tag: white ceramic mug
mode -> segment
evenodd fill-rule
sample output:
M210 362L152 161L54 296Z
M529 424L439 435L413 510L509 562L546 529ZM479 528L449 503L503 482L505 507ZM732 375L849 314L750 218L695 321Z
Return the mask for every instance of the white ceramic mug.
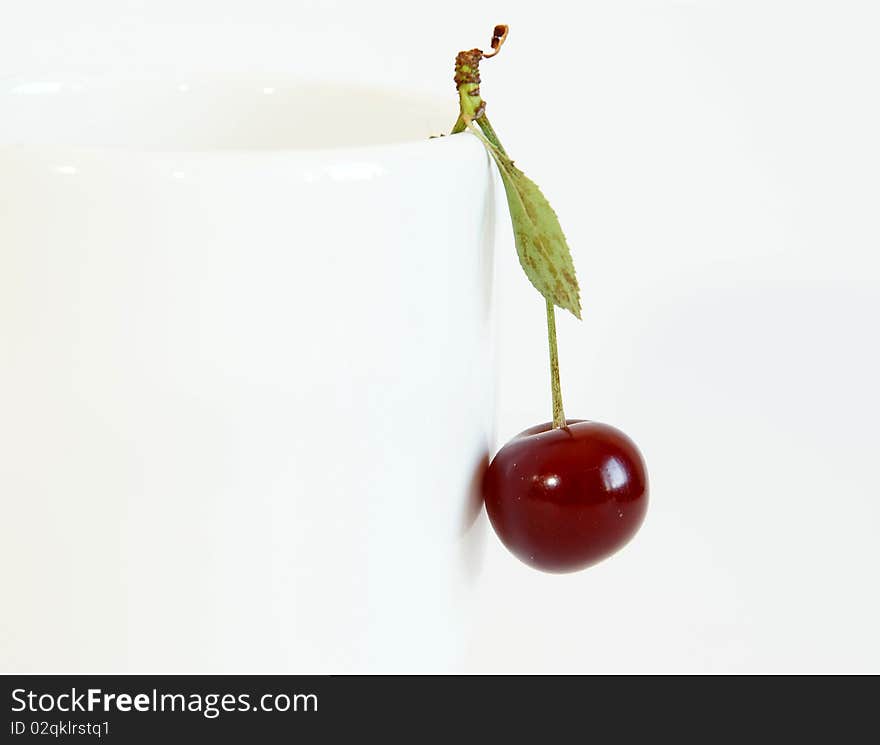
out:
M468 608L484 527L474 489L486 460L492 402L489 325L493 205L490 167L480 142L468 135L428 140L439 124L434 107L373 92L304 87L278 82L99 83L46 80L5 82L0 95L0 591L3 609L0 657L3 672L434 672L457 669L467 636ZM447 129L456 115L454 101L443 112Z

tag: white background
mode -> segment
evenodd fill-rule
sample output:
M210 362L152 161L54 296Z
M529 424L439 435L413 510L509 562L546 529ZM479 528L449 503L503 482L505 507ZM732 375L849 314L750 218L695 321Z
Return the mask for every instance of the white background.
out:
M541 575L517 563L492 536L487 549L470 670L491 672L880 672L878 417L880 285L880 46L876 43L880 12L873 2L513 2L479 3L297 2L293 0L29 1L0 0L0 72L79 66L172 66L183 58L218 70L298 71L307 53L323 78L387 85L449 98L451 125L456 113L451 61L459 49L485 45L496 21L511 24L510 40L499 57L483 65L483 92L501 138L520 166L540 184L556 208L571 244L583 289L584 323L564 317L559 331L567 415L606 421L626 430L642 448L651 473L652 501L646 525L625 552L584 573L566 576ZM520 273L506 222L498 223L499 441L550 416L542 303Z

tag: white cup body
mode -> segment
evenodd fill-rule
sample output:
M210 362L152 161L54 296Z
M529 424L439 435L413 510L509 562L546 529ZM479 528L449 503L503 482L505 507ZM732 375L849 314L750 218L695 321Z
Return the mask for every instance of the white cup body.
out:
M3 672L319 673L456 670L465 647L483 525L475 490L486 457L492 410L490 323L492 200L491 169L480 142L468 135L403 143L314 150L247 144L246 119L228 146L202 150L147 141L132 145L104 119L95 129L118 140L105 148L73 131L67 145L63 119L36 137L0 128L0 586L4 611L0 650ZM0 103L8 121L27 121L18 107L35 105L7 92ZM199 123L189 117L191 141Z

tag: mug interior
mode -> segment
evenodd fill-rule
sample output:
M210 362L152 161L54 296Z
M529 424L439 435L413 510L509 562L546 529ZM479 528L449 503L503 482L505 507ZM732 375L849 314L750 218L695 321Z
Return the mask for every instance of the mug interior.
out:
M302 150L377 145L424 139L449 130L457 113L455 101L441 102L385 90L278 80L203 80L183 79L163 82L151 81L104 82L57 80L12 81L0 85L0 145L45 145L120 148L142 150Z

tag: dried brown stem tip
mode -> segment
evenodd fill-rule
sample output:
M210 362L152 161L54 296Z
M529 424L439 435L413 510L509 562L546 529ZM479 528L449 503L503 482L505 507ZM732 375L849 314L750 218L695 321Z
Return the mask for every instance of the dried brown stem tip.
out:
M491 43L493 51L488 54L479 49L473 49L460 52L456 57L454 81L460 97L460 115L452 130L453 135L463 131L471 120L480 120L480 124L492 143L503 153L503 149L492 131L488 121L484 119L485 101L481 99L479 66L482 59L495 56L508 36L508 26L500 24L494 27Z
M501 24L494 27L492 40L490 42L493 52L482 55L486 58L489 58L497 54L507 37L508 33L508 25Z

